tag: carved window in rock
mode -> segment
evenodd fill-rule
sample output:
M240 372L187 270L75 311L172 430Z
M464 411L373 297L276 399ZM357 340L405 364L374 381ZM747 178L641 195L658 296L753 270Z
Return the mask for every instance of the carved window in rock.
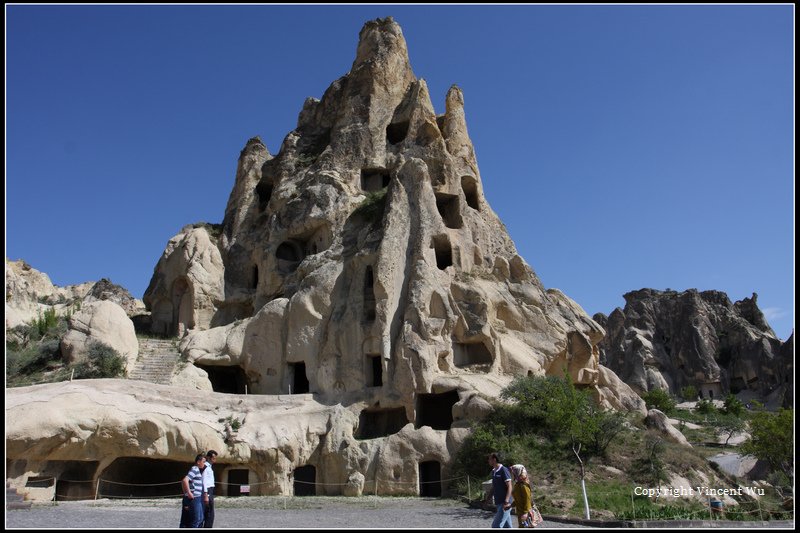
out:
M254 264L251 270L251 280L250 286L254 289L258 287L259 275L258 270L258 266Z
M416 401L416 427L420 428L424 426L428 426L436 430L449 430L453 422L452 408L459 400L458 392L455 389L447 392L439 394L418 394Z
M293 272L306 257L310 255L314 255L328 249L332 241L332 233L328 225L323 225L286 240L279 245L275 253L278 269L283 274L287 274Z
M258 213L265 211L273 192L273 186L272 184L262 180L257 185L255 189L256 195L258 199Z
M475 210L480 210L480 203L477 182L476 178L469 176L463 176L461 179L461 184L465 197L468 206Z
M453 253L449 237L447 235L433 236L432 243L432 247L434 248L437 268L443 270L452 265L453 265Z
M355 436L357 440L370 439L388 436L399 432L403 427L409 423L406 414L405 408L401 407L397 408L374 408L362 410L359 416L359 424Z
M293 272L299 265L305 256L303 243L290 239L280 244L276 251L276 257L279 271L283 273Z
M372 266L367 266L365 270L363 288L363 323L368 324L374 322L376 318L376 305L374 289L374 276Z
M365 192L377 192L388 186L390 182L390 171L382 168L378 168L374 169L362 169L361 174L361 189Z
M460 200L457 195L453 195L441 193L436 193L436 207L446 227L453 229L458 229L463 227L463 222L460 211Z
M368 387L381 387L383 384L383 374L382 357L378 354L369 354L365 354L365 363L366 385Z
M405 140L409 129L409 120L393 122L387 126L387 139L390 144L395 145Z
M461 368L475 366L490 366L493 362L493 356L483 342L463 343L453 342L453 348L454 362L455 366Z

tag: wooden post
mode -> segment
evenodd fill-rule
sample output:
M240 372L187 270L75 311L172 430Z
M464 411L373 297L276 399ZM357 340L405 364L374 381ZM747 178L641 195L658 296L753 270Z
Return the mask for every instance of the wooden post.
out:
M470 480L468 474L467 477L467 497L468 501L471 500Z
M635 510L634 495L632 490L631 495L632 511L632 515L634 521L635 519Z
M70 383L73 379L74 375L74 369L73 367L70 378Z
M100 478L98 478L97 481L96 485L95 500L97 500L98 499L99 489Z

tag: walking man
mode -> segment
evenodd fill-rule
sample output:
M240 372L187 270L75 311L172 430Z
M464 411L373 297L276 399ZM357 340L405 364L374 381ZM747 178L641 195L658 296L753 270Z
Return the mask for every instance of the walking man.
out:
M198 528L202 526L204 515L202 497L204 490L203 488L202 471L205 466L205 456L201 453L196 456L194 464L182 481L183 494L182 503L182 513L180 527Z
M512 487L512 478L509 470L500 463L498 453L494 452L489 455L488 462L492 469L492 478L493 496L497 511L492 523L492 528L512 528L511 517Z
M212 528L215 516L214 503L215 477L213 470L213 466L216 462L218 453L213 450L209 450L206 455L206 468L202 471L204 491L203 497L204 511L204 519L203 528Z

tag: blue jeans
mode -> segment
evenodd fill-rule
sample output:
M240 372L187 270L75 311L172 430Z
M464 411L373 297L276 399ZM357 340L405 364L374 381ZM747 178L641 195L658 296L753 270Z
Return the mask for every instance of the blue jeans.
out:
M182 528L198 528L202 527L204 516L202 497L198 496L193 499L183 496L182 499L182 512L180 526Z
M492 523L492 528L512 528L511 515L511 506L507 509L503 509L503 504L499 504L497 507L497 511Z

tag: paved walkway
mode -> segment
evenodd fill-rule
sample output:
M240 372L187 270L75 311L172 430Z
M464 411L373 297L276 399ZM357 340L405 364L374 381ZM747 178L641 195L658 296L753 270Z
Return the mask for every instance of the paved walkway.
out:
M359 498L329 497L313 497L295 498L267 497L217 498L215 527L240 529L249 528L339 528L356 529L399 528L403 529L420 528L488 528L494 515L487 511L470 508L464 503L452 500L402 497L389 498L366 496ZM30 510L7 511L6 516L6 528L177 528L180 517L180 502L177 498L168 500L98 500L34 504ZM568 528L575 525L545 522L542 527ZM515 528L517 517L512 517Z

